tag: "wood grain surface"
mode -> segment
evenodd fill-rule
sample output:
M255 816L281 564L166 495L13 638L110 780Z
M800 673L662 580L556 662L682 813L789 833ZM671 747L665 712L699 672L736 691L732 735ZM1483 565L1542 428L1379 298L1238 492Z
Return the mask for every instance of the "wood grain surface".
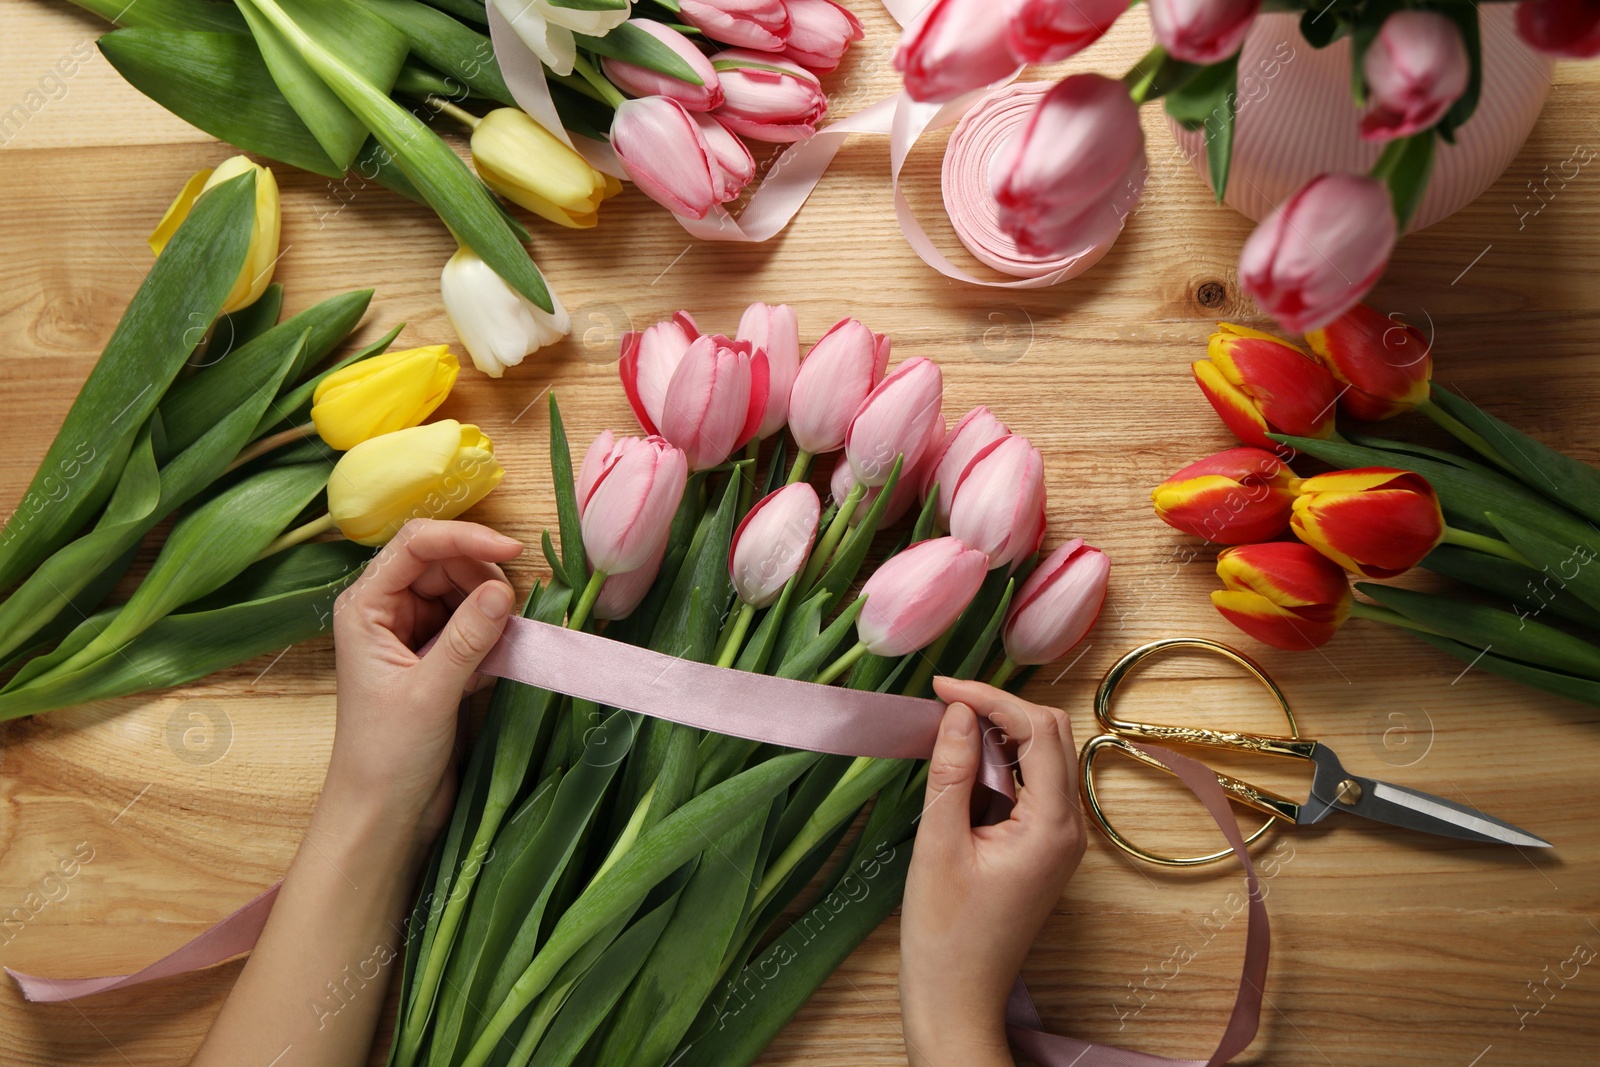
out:
M1068 709L1081 739L1092 726L1087 702L1106 665L1137 643L1178 634L1235 640L1264 662L1296 704L1305 732L1333 744L1351 769L1466 801L1554 840L1555 851L1534 856L1345 822L1271 836L1259 848L1273 925L1273 960L1261 1033L1240 1062L1281 1065L1581 1065L1600 1061L1600 963L1576 964L1600 948L1600 825L1595 818L1600 719L1595 710L1502 682L1373 623L1355 622L1319 653L1277 653L1230 631L1208 604L1213 553L1154 520L1147 492L1170 471L1229 442L1186 369L1219 317L1267 325L1237 290L1234 265L1249 224L1220 206L1171 151L1164 120L1146 108L1153 171L1144 203L1106 259L1081 279L1050 290L1006 292L950 284L918 261L895 229L882 139L853 140L788 232L761 246L694 243L659 208L631 190L604 206L599 229L574 233L534 221L536 256L574 316L573 335L495 382L469 370L441 415L477 422L494 438L508 477L476 515L531 543L553 518L542 394L557 389L574 439L632 424L614 368L619 334L688 307L705 328L731 332L749 300L793 303L808 342L845 314L892 335L896 357L929 356L944 365L949 416L985 402L1045 453L1052 543L1081 534L1115 560L1108 609L1080 659L1039 673L1029 695ZM0 935L0 963L55 975L124 973L176 947L276 880L292 855L321 783L333 726L332 647L325 639L249 662L178 690L102 702L0 727L0 915L28 915ZM143 240L187 175L232 153L130 89L88 44L103 26L60 0L10 0L0 8L0 112L38 91L44 101L0 149L1 507L13 507L97 353L152 260ZM1599 461L1600 181L1586 170L1535 216L1518 220L1543 172L1600 138L1600 65L1561 64L1544 115L1511 170L1471 208L1402 244L1373 303L1406 313L1435 335L1438 379L1510 421L1585 459ZM1168 1055L1208 1055L1232 1000L1242 939L1236 867L1176 875L1134 866L1098 836L1025 967L1047 1023L1064 1032ZM280 166L287 311L349 288L377 288L363 338L404 320L406 345L454 340L438 299L438 272L454 245L431 214L378 188L342 187ZM8 982L0 992L0 1065L175 1064L194 1050L239 970L237 964L68 1005L26 1006ZM764 1064L883 1065L904 1062L896 1003L897 921L891 917L844 965L767 1052ZM1172 720L1273 728L1261 694L1215 661L1183 659L1153 669L1129 707ZM839 115L892 90L892 26L877 4L856 2L870 34L828 82ZM1168 786L1129 774L1113 785L1129 831L1191 836ZM943 249L967 263L938 210L938 135L914 154L910 196ZM1138 9L1074 67L1121 70L1147 46L1147 23ZM69 880L45 881L74 850L93 856ZM544 566L532 551L513 570L524 589ZM46 76L65 55L81 60L59 86Z

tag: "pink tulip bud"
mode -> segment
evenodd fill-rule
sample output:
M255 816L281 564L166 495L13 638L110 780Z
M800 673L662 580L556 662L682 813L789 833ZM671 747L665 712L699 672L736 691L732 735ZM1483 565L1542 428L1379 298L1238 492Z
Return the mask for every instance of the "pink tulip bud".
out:
M738 527L732 539L729 560L730 575L737 594L742 602L756 608L766 608L778 599L784 586L805 565L817 533L822 506L816 492L808 483L799 482L785 486L757 502Z
M642 566L631 571L608 576L603 583L592 610L593 617L603 620L616 620L625 618L636 609L648 593L658 574L667 546L667 539L663 538L653 557Z
M1008 44L1007 30L1015 0L932 0L905 30L892 56L893 66L903 74L906 92L916 101L941 102L1008 77L1021 66Z
M888 337L874 333L856 319L845 319L836 324L814 344L801 365L790 396L789 425L799 449L818 455L836 450L843 446L849 423L864 400L882 378L888 365L890 343Z
M606 429L599 434L591 444L585 454L575 479L575 491L580 513L601 474L614 459L619 446L626 447L629 442L637 442L637 438L616 438L612 430Z
M1127 8L1129 0L1022 0L1009 25L1009 47L1017 59L1030 63L1049 63L1068 58L1098 40Z
M658 434L668 386L688 347L700 336L696 323L687 311L679 311L671 319L655 324L642 332L628 331L622 338L619 371L626 396L641 426L647 433Z
M714 180L718 200L723 203L736 199L753 178L755 173L755 163L748 147L713 115L695 112L691 117L695 120L720 171Z
M987 407L981 406L967 412L930 452L924 463L922 482L918 489L924 504L937 482L936 523L940 529L949 529L951 504L960 478L974 457L987 446L1009 435L1010 431Z
M987 560L983 553L968 548L953 536L920 542L885 560L861 588L866 602L857 621L858 638L873 655L896 657L929 645L954 623L981 587L987 570Z
M690 470L703 470L722 464L732 452L753 437L766 408L768 389L767 361L764 353L756 353L748 341L733 341L719 334L698 337L689 347L673 375L666 392L659 433L685 453Z
M1156 39L1173 58L1193 63L1209 65L1226 59L1238 51L1260 7L1260 0L1149 0L1150 18Z
M925 358L919 357L907 361L880 382L864 400L847 428L845 444L846 455L857 480L868 487L880 486L887 482L897 457L903 456L901 479L909 482L929 442L931 427L941 418L942 372L937 364Z
M864 37L864 29L853 14L832 0L784 0L790 16L790 32L782 54L818 74L834 71L849 44Z
M767 358L769 385L767 404L757 436L764 439L779 431L787 421L790 394L799 369L799 345L797 319L793 309L785 304L775 306L762 303L753 303L743 312L736 337L748 341L758 350L765 352Z
M782 50L790 33L790 16L783 0L682 0L679 13L685 22L699 29L710 39L738 47L773 52Z
M723 95L715 70L705 55L691 39L661 22L649 19L631 21L631 26L652 36L681 58L700 79L699 85L666 75L652 69L602 56L602 66L605 76L624 92L637 97L662 96L676 100L688 111L708 111L722 104Z
M684 453L654 434L622 448L620 441L596 478L581 508L581 527L585 550L592 567L607 574L624 574L647 564L665 541L686 485L687 465Z
M1516 22L1519 35L1537 49L1551 55L1575 58L1590 58L1600 55L1600 4L1593 0L1522 0L1516 7Z
M1465 91L1470 73L1470 61L1459 27L1452 18L1434 11L1400 10L1388 16L1364 56L1363 69L1372 108L1362 119L1361 134L1365 140L1384 140L1405 137L1433 126Z
M1012 434L985 447L971 460L956 486L950 516L950 532L971 547L986 554L991 568L1016 564L1036 552L1044 534L1045 493L1042 456L1024 436Z
M1242 288L1286 328L1300 334L1320 328L1360 301L1382 274L1397 237L1397 226L1387 188L1375 179L1354 174L1334 173L1312 179L1255 229L1242 250L1239 268Z
M644 193L678 215L703 219L713 205L722 202L727 183L718 160L691 114L678 101L661 96L626 100L617 108L611 129L611 143L628 175Z
M1078 74L1059 82L1039 101L1024 127L1001 151L991 172L992 188L999 207L999 225L1027 254L1058 258L1113 240L1141 193L1146 171L1143 133L1136 106L1120 82L1095 74Z
M815 75L796 63L767 53L731 50L712 56L723 89L724 102L715 112L716 117L734 133L759 141L783 143L800 140L815 134L815 123L827 110L826 98Z
M1057 661L1081 641L1097 620L1104 602L1110 565L1106 554L1075 539L1059 547L1031 573L1015 596L1001 635L1007 656L1018 665L1036 665Z

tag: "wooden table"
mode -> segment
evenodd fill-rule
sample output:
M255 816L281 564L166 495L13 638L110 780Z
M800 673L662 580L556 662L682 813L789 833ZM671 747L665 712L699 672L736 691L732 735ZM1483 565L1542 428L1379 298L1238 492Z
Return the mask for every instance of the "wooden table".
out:
M1218 317L1264 324L1237 289L1234 264L1249 223L1217 205L1189 170L1154 166L1145 205L1103 262L1080 280L1048 291L1000 292L950 284L919 262L895 230L882 140L853 141L788 233L762 246L695 243L641 194L607 202L599 229L582 233L536 224L536 255L574 316L574 334L495 382L469 370L442 414L478 423L492 436L509 475L478 516L531 543L552 517L542 393L557 388L575 439L632 423L614 370L619 333L690 307L704 327L731 331L749 300L793 303L808 342L846 313L892 335L897 357L933 356L945 367L949 414L986 402L1046 454L1052 543L1082 534L1116 561L1107 611L1080 660L1039 674L1030 695L1069 709L1081 738L1091 725L1086 703L1106 665L1136 643L1183 633L1240 641L1274 673L1301 711L1304 730L1335 745L1352 768L1465 800L1558 842L1550 855L1466 846L1364 824L1283 833L1261 850L1275 949L1261 1033L1240 1063L1421 1065L1592 1064L1600 1057L1600 965L1574 964L1600 947L1600 825L1594 819L1600 720L1595 711L1498 680L1371 623L1354 623L1320 653L1281 654L1239 638L1209 608L1212 553L1152 518L1148 489L1185 462L1230 443L1186 371ZM333 725L332 645L324 639L255 660L181 689L107 701L0 728L0 915L29 914L0 935L0 962L64 976L131 971L185 941L277 879L294 850L321 783ZM103 342L152 260L143 240L187 175L231 153L130 89L87 44L103 26L59 0L4 5L0 105L42 86L49 98L0 152L0 397L9 443L0 458L0 500L13 507ZM1599 283L1600 196L1587 172L1523 228L1515 212L1528 182L1596 137L1600 66L1562 65L1540 125L1509 172L1469 210L1403 243L1373 301L1434 322L1439 378L1518 425L1586 459L1600 460ZM1207 1053L1232 999L1243 932L1236 867L1174 875L1133 865L1097 837L1025 968L1047 1021L1065 1032L1173 1056ZM350 191L281 166L284 256L278 271L292 311L345 288L377 288L364 337L404 319L403 344L454 340L438 299L438 273L453 244L432 215L378 188ZM8 982L0 993L0 1064L173 1064L194 1050L238 972L240 963L66 1006L25 1006ZM903 1063L896 997L897 929L892 917L844 965L772 1047L764 1063L857 1065ZM1136 700L1150 713L1271 728L1257 693L1211 661L1159 668ZM859 3L870 35L832 82L840 114L890 90L892 30L877 5ZM962 255L937 212L938 137L912 166L913 198L943 247ZM1149 40L1138 11L1077 65L1121 70ZM1129 826L1149 829L1172 796L1150 783L1123 796L1146 804ZM88 56L60 91L40 79L59 56ZM63 884L44 880L74 850L93 857ZM1154 158L1170 143L1162 119L1146 109ZM531 551L513 571L524 587L544 565Z

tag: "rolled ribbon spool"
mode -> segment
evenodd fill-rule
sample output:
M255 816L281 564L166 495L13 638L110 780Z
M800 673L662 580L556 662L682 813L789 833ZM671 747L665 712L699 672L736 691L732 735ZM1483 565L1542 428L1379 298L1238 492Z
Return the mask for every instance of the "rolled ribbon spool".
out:
M996 161L1012 137L1019 133L1043 96L1051 89L1051 82L1017 83L994 91L974 104L959 121L946 146L941 177L944 205L958 239L974 258L995 270L1019 278L1034 278L1060 273L1062 278L1075 276L1096 263L1115 242L1115 234L1110 240L1059 257L1041 258L1022 251L1011 236L999 226L999 210L991 178Z

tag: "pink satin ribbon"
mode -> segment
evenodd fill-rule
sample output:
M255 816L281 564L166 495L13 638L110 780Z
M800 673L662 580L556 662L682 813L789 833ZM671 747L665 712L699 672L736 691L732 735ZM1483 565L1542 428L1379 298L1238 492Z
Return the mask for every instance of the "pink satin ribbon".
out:
M485 657L480 672L706 730L782 746L847 755L924 759L931 754L943 709L939 702L768 677L682 660L599 636L514 617L499 644ZM1168 766L1202 800L1244 866L1250 895L1242 978L1229 1022L1215 1053L1208 1060L1175 1060L1049 1034L1020 979L1007 1006L1008 1032L1014 1044L1044 1067L1196 1067L1225 1063L1249 1044L1257 1029L1269 954L1268 918L1242 836L1213 773L1191 759L1155 746L1138 746ZM53 979L8 971L29 1001L58 1002L207 967L249 950L263 929L277 890L275 886L191 942L137 973L103 978ZM979 781L1008 799L1014 799L1015 753L992 739L995 731L985 730Z

